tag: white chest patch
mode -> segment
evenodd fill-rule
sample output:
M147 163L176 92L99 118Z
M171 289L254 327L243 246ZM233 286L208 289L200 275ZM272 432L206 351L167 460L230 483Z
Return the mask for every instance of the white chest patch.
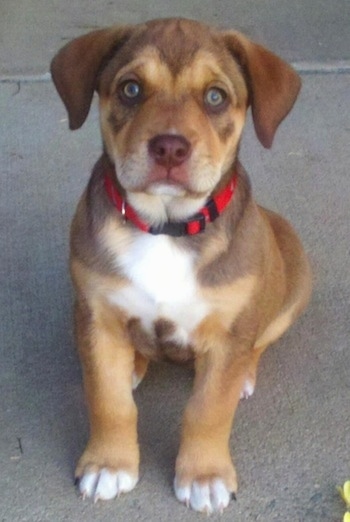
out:
M209 305L200 297L194 273L194 254L178 248L168 236L154 236L147 234L142 234L133 243L124 254L117 259L118 267L132 283L109 296L110 301L124 310L131 316L140 318L143 326L151 333L153 332L153 322L160 317L173 321L177 328L176 333L172 336L172 340L180 344L187 344L191 333L200 322L209 312Z

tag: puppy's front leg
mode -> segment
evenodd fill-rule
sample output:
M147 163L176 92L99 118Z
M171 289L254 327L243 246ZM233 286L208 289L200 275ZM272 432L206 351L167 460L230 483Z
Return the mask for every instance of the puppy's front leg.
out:
M90 421L90 439L76 469L76 476L79 481L79 489L84 497L91 497L96 501L100 499L110 499L134 488L138 480L139 452L137 437L137 411L132 394L132 384L134 365L134 351L122 327L114 315L109 318L107 310L92 310L79 304L76 311L76 324L79 350L83 368L83 376Z
M250 351L249 347L241 345L228 333L222 333L215 336L215 342L206 352L198 356L195 363L195 377L193 393L186 408L183 422L181 443L176 463L176 473L174 485L177 498L195 510L210 513L214 511L223 512L237 488L236 473L231 459L229 447L229 439L233 417L241 395L241 391L244 384ZM214 337L212 332L209 338Z

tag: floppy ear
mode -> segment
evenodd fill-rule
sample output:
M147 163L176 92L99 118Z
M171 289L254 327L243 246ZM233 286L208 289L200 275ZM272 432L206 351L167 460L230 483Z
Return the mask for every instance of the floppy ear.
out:
M258 138L264 147L270 148L278 126L292 108L299 92L301 85L300 78L293 68L277 56L263 47L252 42L240 33L234 32L225 32L224 38L227 48L239 63L246 78L252 109L252 113L255 130Z
M124 27L113 27L92 32L75 39L64 46L53 59L51 63L51 75L56 88L68 112L70 129L75 130L82 126L89 112L90 107L96 83L96 79L104 59L108 57L112 51L117 51L129 37L131 26Z

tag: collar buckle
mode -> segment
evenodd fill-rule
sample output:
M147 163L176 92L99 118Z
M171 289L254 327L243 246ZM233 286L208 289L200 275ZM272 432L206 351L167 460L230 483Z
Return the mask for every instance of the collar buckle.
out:
M149 230L150 234L156 235L165 234L174 237L180 237L187 234L187 222L167 222L162 225L158 226L151 226Z
M124 199L122 199L121 206L121 211L123 222L124 226L125 225L127 220L126 215L126 204Z

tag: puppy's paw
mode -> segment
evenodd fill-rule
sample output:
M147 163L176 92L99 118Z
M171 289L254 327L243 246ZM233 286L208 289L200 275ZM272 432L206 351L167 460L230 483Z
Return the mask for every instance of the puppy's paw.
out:
M110 500L124 493L131 491L136 485L138 481L139 465L139 454L138 445L128 447L127 440L122 447L108 445L102 441L90 440L78 463L75 473L76 483L83 498L91 498L96 502L99 500Z
M86 468L81 476L77 480L79 490L83 498L92 498L95 503L99 500L110 500L120 495L120 494L129 492L135 487L138 481L138 476L128 471L121 470L115 471L105 468L96 469L96 466Z
M247 399L253 395L255 388L255 378L251 377L248 377L245 381L243 387L241 391L240 398L243 399Z
M135 390L136 390L139 385L142 381L144 376L143 375L139 375L135 372L137 371L133 371L132 376L132 389Z
M135 390L139 385L142 381L147 371L149 361L144 357L140 354L136 352L135 357L135 365L134 370L132 374L132 389Z
M228 487L223 479L219 477L211 477L206 479L196 480L189 482L180 484L179 480L175 476L174 486L175 494L178 500L194 510L199 512L203 512L209 515L214 512L224 513L222 512L228 505L231 499L232 498L236 498L234 492Z
M232 497L235 499L235 493L237 489L237 482L235 469L228 453L227 448L223 448L220 453L217 447L215 452L211 451L209 447L201 450L199 454L193 449L187 448L187 451L181 450L176 463L176 473L174 483L175 494L178 500L196 511L203 512L210 514L216 512L222 513L229 503Z

